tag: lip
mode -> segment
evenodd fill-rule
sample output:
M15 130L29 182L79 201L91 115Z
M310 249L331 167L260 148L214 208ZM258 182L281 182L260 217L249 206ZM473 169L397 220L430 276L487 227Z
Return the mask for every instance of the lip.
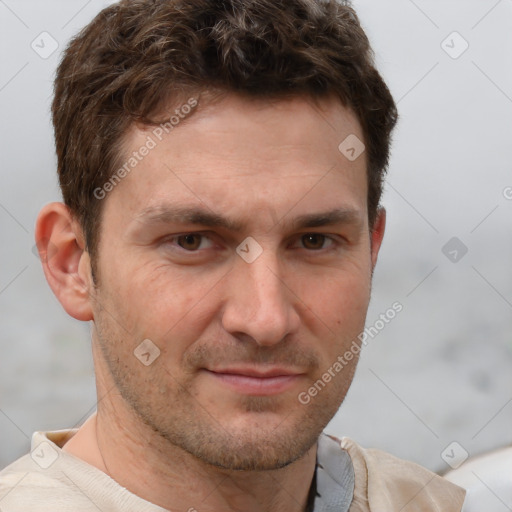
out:
M210 370L211 369L204 369L207 374L213 377L218 382L241 394L258 396L271 395L282 393L295 385L304 374L300 372L284 368L276 367L263 369L246 367L244 368L230 368Z

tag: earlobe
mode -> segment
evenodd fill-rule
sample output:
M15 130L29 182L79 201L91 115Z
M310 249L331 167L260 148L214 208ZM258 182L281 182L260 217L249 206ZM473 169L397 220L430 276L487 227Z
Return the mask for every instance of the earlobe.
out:
M73 217L68 207L64 203L54 202L44 206L40 212L36 222L35 237L45 276L53 292L68 314L79 320L88 321L93 319L91 304L92 283L89 256L85 249L85 243L80 225Z
M371 250L372 272L377 262L378 255L382 242L384 236L386 221L386 211L383 207L379 207L375 221L373 227L371 234Z

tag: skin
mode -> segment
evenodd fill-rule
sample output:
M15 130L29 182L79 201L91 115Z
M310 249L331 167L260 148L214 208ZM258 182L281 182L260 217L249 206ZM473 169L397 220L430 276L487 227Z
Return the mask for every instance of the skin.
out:
M90 261L80 227L63 203L47 204L39 214L36 231L46 278L65 310L76 319L92 322L92 339L99 407L63 449L100 469L136 495L171 510L270 512L304 510L315 467L316 439L342 403L351 382L358 360L357 356L305 406L297 399L347 350L363 329L370 296L372 274L384 233L385 212L381 209L372 230L368 226L366 164L365 153L351 163L337 148L350 133L364 139L356 116L332 97L316 103L304 98L273 102L228 95L219 102L198 106L196 111L166 136L105 198L98 257L98 286L92 281ZM238 229L165 219L151 225L142 213L163 204L169 207L201 208L241 224ZM333 224L308 227L292 225L298 217L336 209L350 212ZM152 129L134 126L125 137L126 156L144 144ZM237 254L235 249L250 235L264 251L250 264ZM147 338L159 349L161 354L146 367L133 352ZM271 381L261 376L272 370L293 375L277 378L282 388L263 387ZM247 389L232 374L258 372ZM45 244L54 248L55 255L45 260Z

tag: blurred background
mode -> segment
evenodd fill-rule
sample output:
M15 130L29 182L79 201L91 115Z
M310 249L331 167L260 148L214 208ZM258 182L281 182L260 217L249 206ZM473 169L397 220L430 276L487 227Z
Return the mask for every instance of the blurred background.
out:
M355 0L354 5L375 50L377 63L397 102L401 117L395 136L387 186L383 200L388 212L387 231L374 277L373 296L366 323L379 333L368 338L352 388L338 413L326 430L334 435L350 437L367 447L377 447L441 472L471 456L512 443L512 37L512 0ZM29 450L32 431L78 427L96 406L89 326L68 317L48 287L34 249L34 222L43 204L60 199L50 117L52 82L61 52L70 38L110 2L97 0L0 0L0 134L1 154L0 219L0 469ZM383 327L375 322L398 300L404 309Z

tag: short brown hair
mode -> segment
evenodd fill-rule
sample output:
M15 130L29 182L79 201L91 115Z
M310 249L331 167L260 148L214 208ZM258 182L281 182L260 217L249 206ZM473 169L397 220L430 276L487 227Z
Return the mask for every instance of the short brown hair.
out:
M154 124L153 116L186 94L217 90L259 98L282 98L306 94L313 98L335 95L356 114L364 132L368 167L368 222L373 226L382 192L383 177L388 164L391 133L397 119L397 110L389 90L375 67L369 42L354 11L347 2L332 0L123 0L100 12L68 45L57 71L52 109L55 132L59 179L64 201L82 226L93 269L99 238L102 203L94 194L114 173L121 156L123 136L132 123Z

